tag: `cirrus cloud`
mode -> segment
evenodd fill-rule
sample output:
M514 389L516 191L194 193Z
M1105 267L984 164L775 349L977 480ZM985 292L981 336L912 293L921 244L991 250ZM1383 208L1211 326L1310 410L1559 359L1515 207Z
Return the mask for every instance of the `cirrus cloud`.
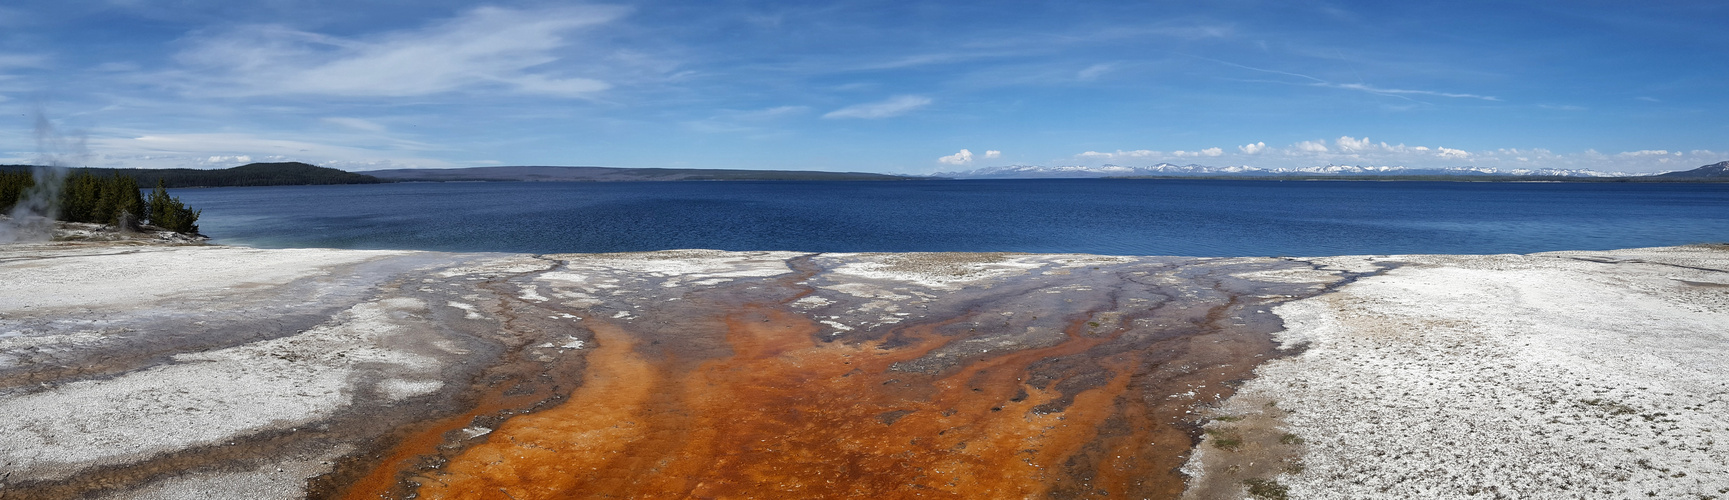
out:
M1099 159L1109 160L1124 159L1151 158L1163 156L1163 152L1143 149L1130 151L1118 150L1114 153L1108 152L1088 151L1081 153L1075 156L1082 158Z
M570 31L614 21L625 13L624 9L608 7L583 7L531 10L480 7L448 20L417 29L396 31L367 37L349 38L297 30L281 25L239 26L219 33L195 35L175 58L185 68L179 75L190 92L235 96L286 95L316 95L370 97L400 97L430 95L471 88L500 88L528 94L580 97L610 88L606 81L557 73L547 69L572 42L565 37Z
M1184 151L1180 150L1172 152L1172 156L1183 157L1215 157L1223 155L1223 150L1217 146L1196 151Z
M912 95L902 95L875 102L858 104L838 109L823 115L823 118L832 119L854 118L863 119L874 119L898 116L930 104L934 101L927 97Z

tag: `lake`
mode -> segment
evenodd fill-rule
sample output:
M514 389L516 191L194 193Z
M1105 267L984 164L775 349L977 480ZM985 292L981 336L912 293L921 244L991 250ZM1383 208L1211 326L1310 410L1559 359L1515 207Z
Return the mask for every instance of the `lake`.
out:
M1729 241L1729 184L1530 183L1075 179L860 182L411 183L367 185L176 189L174 194L203 213L199 226L216 242L265 248L310 247L547 253L640 251L685 248L830 252L981 251L1207 256L1298 256L1413 253L1481 254L1604 249Z

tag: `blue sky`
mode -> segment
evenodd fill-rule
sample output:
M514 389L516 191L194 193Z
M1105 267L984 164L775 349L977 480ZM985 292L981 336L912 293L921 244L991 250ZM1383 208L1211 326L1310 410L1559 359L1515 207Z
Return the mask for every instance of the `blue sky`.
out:
M296 160L347 169L531 165L784 169L924 173L1004 165L1190 164L1276 168L1334 164L1667 171L1729 160L1729 4L1718 2L897 2L650 1L619 3L394 1L12 0L0 7L0 109L13 118L0 129L0 162L36 162L49 155L65 163L95 166L220 168L252 161ZM39 121L58 131L42 140Z

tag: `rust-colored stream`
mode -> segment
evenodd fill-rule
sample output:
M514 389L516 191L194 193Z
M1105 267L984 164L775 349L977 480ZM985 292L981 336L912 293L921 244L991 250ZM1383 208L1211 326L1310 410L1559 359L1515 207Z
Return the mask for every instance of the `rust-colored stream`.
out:
M1162 314L1150 309L1123 313L1121 326L1101 328L1092 315L1115 308L1114 298L1049 314L1067 318L1061 341L1041 347L990 351L941 370L908 370L897 364L918 360L967 337L949 326L976 324L980 312L965 312L935 317L872 340L818 342L820 324L787 305L809 291L741 305L717 302L695 309L711 316L681 318L684 334L725 340L721 354L647 344L671 339L663 333L638 329L662 323L605 320L588 313L581 324L594 338L582 359L581 384L559 403L504 420L484 441L461 450L443 441L474 418L507 406L500 395L483 396L475 410L432 422L398 444L373 472L347 490L349 499L382 497L536 499L593 498L978 498L1119 497L1176 498L1185 486L1178 471L1196 437L1192 407L1202 386L1210 400L1231 395L1226 381L1247 378L1257 356L1271 351L1265 324L1241 328L1225 326L1244 307L1235 297L1166 318L1186 318L1186 333L1122 340L1136 319ZM434 454L449 458L434 468L415 458ZM792 290L807 274L778 281L781 290Z
M813 343L814 325L806 318L768 307L752 306L726 319L727 337L735 356L703 364L689 373L667 373L633 352L633 336L612 325L591 324L601 345L589 355L588 382L560 407L510 420L488 440L452 460L435 480L418 491L425 498L701 497L706 498L884 496L999 498L1043 495L1054 476L1047 472L1086 443L1129 381L1129 359L1106 360L1115 375L1107 385L1078 395L1066 411L1040 415L1029 411L1058 395L1018 384L1016 378L1032 361L1083 351L1105 339L1077 337L1057 346L994 358L939 380L911 380L921 376L888 371L892 363L921 356L944 341L924 327L910 333L921 341L889 352L873 344Z

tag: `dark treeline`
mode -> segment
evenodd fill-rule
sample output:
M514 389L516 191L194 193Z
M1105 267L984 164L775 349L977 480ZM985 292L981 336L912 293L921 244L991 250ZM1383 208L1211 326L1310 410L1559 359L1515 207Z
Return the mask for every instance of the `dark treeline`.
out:
M100 176L87 171L75 171L65 178L55 196L53 207L55 218L61 221L106 224L130 230L146 224L181 233L196 234L199 229L195 222L202 212L189 209L179 199L168 194L164 183L159 181L155 190L145 198L137 181L134 177L115 174ZM36 178L30 171L0 171L0 212L8 212L36 188Z
M59 194L57 218L64 221L109 224L130 228L136 226L144 217L144 201L135 178L116 175L98 177L84 171L67 176Z
M33 175L28 171L0 171L0 213L7 213L21 198L26 190L34 184Z
M121 175L133 177L145 186L161 184L168 188L265 186L290 185L368 184L386 182L375 177L297 162L279 163L256 163L226 169L210 170L193 169L81 168L71 168L70 172L81 172L101 176ZM35 167L26 165L0 165L0 172L28 172Z

